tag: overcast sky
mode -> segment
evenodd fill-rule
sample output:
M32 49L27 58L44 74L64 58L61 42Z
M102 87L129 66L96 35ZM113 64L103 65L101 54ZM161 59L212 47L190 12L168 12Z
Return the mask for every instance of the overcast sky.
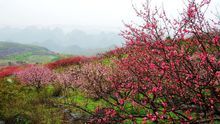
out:
M135 15L131 5L132 0L0 0L0 26L22 26L39 25L43 26L60 25L71 25L87 26L117 27L122 27L122 20L128 22L133 19ZM176 13L181 10L182 4L184 0L152 0L156 4L160 6L163 4L165 8L171 15L175 16ZM215 8L220 6L220 0L214 0L210 8ZM137 6L145 0L133 0Z

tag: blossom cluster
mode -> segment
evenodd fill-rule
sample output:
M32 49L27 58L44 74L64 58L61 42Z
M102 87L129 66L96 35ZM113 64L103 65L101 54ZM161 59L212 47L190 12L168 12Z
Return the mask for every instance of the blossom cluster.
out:
M109 79L112 73L112 68L109 67L101 64L99 63L85 63L81 68L80 78L81 78L82 85L81 89L82 89L91 97L96 98L105 97L107 95L112 91L111 86L110 79Z
M42 86L52 83L54 79L54 73L49 69L43 66L39 65L35 65L31 66L23 70L16 73L16 77L23 83L27 85L33 86L37 88L38 89L42 88Z
M126 39L127 43L123 52L124 57L116 62L117 66L117 70L110 79L111 79L111 89L115 89L109 94L110 98L106 101L111 103L112 107L107 109L115 110L110 112L114 113L116 111L118 115L116 118L125 122L128 120L135 122L141 118L144 124L148 121L160 123L170 122L171 123L210 123L216 120L220 117L220 87L220 59L219 55L220 41L218 29L214 28L220 25L209 27L218 23L213 23L206 20L204 15L205 13L202 8L208 5L210 1L204 0L200 2L194 1L188 1L188 5L181 15L181 18L172 20L168 19L165 12L160 13L156 8L153 12L148 4L144 5L144 11L136 11L138 16L144 20L144 24L137 27L130 25L125 26L129 29L122 32L122 36ZM97 118L93 118L93 122L112 123L107 119L110 114L102 114L102 117L97 111Z

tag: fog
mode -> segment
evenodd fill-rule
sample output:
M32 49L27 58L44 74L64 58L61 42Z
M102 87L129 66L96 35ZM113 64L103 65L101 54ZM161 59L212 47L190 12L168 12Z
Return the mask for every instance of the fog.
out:
M113 27L123 27L122 20L127 21L132 19L136 16L132 8L132 3L138 7L147 0L0 0L0 25L22 26L33 25L43 26L56 25L73 25L90 26ZM156 5L161 6L163 5L166 11L170 14L175 16L184 6L185 0L151 0L152 6ZM219 7L220 1L218 0L212 0L210 8L214 9Z
M22 43L39 45L44 46L52 50L57 50L62 48L59 47L75 46L85 48L104 48L114 46L119 46L124 43L123 39L117 34L122 30L124 30L123 22L129 23L133 20L138 22L134 11L132 7L132 3L137 9L147 0L0 0L0 41L10 41ZM163 7L167 12L169 17L176 17L185 5L184 0L152 0L152 7L155 5L160 6L160 10ZM212 0L212 2L210 5L210 11L214 12L220 5L220 0ZM212 13L207 13L210 15Z
M78 29L74 29L70 31L66 32L61 28L55 27L57 28L41 28L33 26L28 26L30 27L20 28L16 28L8 27L0 28L0 41L16 42L24 44L29 44L33 45L42 46L51 50L55 52L72 54L71 53L75 54L81 52L85 52L85 50L83 51L80 49L100 49L104 48L106 49L113 48L116 46L121 46L123 42L123 38L119 36L117 32L109 31L98 31L95 33L90 33L90 31L86 31Z
M3 25L23 26L24 25L39 25L44 26L61 24L62 25L67 25L98 26L117 27L121 26L121 22L122 20L130 17L132 12L131 4L131 0L0 0L0 13L1 17L0 24Z

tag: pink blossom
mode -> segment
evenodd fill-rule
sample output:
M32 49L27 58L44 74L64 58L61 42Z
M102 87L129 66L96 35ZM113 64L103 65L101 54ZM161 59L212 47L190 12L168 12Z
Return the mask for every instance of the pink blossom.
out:
M21 82L22 83L29 85L36 86L34 87L40 88L44 85L45 85L49 84L53 82L54 76L53 72L49 69L45 67L37 65L33 66L32 66L23 70L24 71L21 71L16 74L17 77Z

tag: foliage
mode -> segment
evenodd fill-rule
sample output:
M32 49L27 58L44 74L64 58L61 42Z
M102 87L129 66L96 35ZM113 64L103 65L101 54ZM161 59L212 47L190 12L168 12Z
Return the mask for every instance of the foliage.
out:
M59 60L56 61L48 64L45 66L51 69L60 68L58 67L63 67L76 64L80 64L82 62L87 58L83 57L77 56L79 57L72 57Z
M16 72L17 72L22 69L20 68L22 67L16 66L9 66L5 67L1 69L0 70L0 78L1 78L12 75L13 74Z

